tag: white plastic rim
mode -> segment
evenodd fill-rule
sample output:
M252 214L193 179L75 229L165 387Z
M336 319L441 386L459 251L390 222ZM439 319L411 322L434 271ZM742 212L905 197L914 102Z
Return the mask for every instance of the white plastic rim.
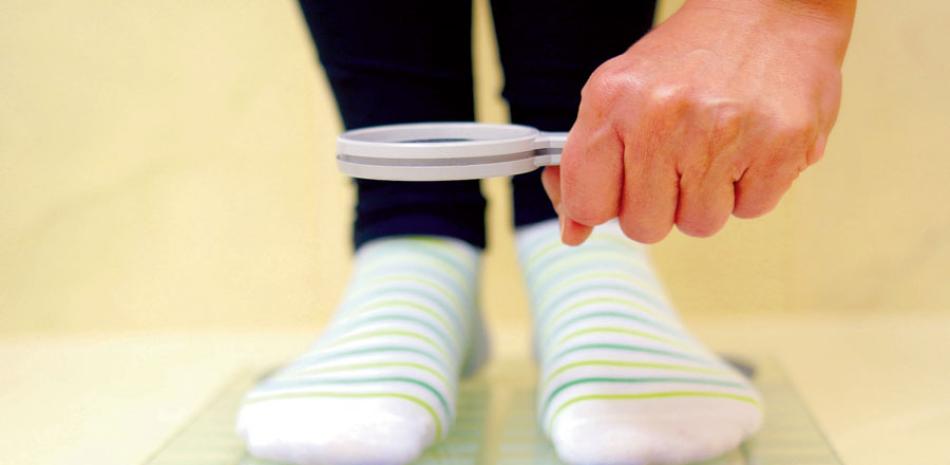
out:
M461 122L446 123L421 123L379 126L344 132L337 140L337 158L340 169L346 174L356 178L405 181L424 181L478 179L499 176L509 176L531 171L539 167L558 164L566 133L547 133L528 126Z

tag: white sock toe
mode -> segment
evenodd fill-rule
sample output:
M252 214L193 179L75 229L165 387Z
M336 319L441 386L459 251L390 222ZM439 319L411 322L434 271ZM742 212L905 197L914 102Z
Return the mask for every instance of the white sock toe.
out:
M426 412L411 404L387 399L294 399L266 401L245 406L239 415L238 430L252 455L269 460L306 465L400 465L409 463L419 457L426 445L434 441L435 429L432 419Z
M566 463L598 465L664 465L690 463L721 455L737 447L745 437L758 429L761 418L757 408L750 405L744 412L736 412L732 405L704 399L669 399L668 403L644 403L640 405L621 405L599 402L578 405L563 415L550 433L559 455Z

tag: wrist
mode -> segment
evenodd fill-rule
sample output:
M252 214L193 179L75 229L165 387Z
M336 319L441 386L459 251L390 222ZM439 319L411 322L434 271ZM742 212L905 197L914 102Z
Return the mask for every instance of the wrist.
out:
M687 0L685 6L698 6L740 13L760 10L764 9L770 11L786 15L844 24L851 24L855 13L856 0Z

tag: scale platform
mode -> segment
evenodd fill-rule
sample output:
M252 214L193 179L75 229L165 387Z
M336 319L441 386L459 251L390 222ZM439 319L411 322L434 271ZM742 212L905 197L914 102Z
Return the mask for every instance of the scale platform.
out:
M535 369L529 361L498 361L479 375L460 384L457 421L448 438L425 453L414 465L562 465L536 425L534 391ZM719 458L707 461L701 465L841 465L830 444L821 432L794 388L777 363L768 359L743 359L736 365L752 378L764 397L765 421L762 431L737 449ZM235 417L241 397L266 371L249 370L238 375L145 463L149 465L279 465L248 456L234 431Z

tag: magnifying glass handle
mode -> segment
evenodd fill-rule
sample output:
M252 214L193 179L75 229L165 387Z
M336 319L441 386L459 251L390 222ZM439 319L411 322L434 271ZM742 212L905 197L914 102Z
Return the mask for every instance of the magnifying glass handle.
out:
M563 148L567 138L568 132L541 132L536 140L534 160L535 166L539 167L548 166L555 166L559 165Z

